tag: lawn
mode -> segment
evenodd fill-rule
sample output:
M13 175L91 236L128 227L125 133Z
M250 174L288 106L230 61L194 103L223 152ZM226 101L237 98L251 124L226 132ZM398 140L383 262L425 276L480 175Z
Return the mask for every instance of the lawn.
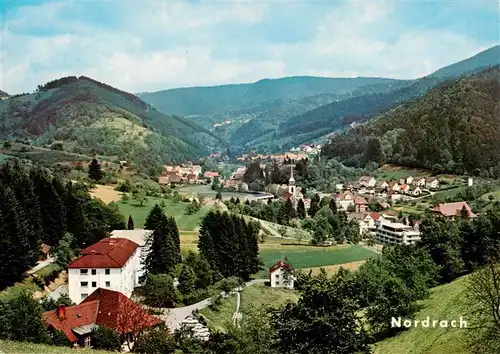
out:
M254 285L244 289L241 293L240 311L242 314L242 322L245 321L245 315L251 311L256 310L264 306L269 306L278 307L285 304L288 301L298 301L299 296L297 291L279 288L272 288L261 285ZM209 328L217 330L225 330L232 324L232 316L236 309L236 294L225 300L224 299L217 312L213 311L208 308L199 311L205 318Z
M0 340L0 352L7 354L24 354L33 353L56 354L75 354L75 349L68 347L48 346L50 345L37 344L26 342L19 342L4 340ZM82 348L76 351L80 354L109 354L113 352L107 351Z
M462 186L460 187L454 188L442 191L438 191L433 195L429 197L432 198L437 198L444 199L448 197L453 197L457 195L459 193L463 193L466 191L467 187L468 186Z
M458 328L423 328L412 328L395 337L390 338L378 343L374 347L374 354L465 354L470 352L465 349L464 340L464 335L466 330ZM428 315L431 319L459 320L460 316L464 316L464 307L463 298L465 291L465 283L466 277L457 280L451 283L432 289L430 297L424 301L424 307L415 317L416 320L424 320Z
M211 207L203 206L197 213L190 215L186 215L186 209L189 204L184 202L175 203L171 200L167 199L148 197L147 201L141 207L138 202L131 200L125 203L121 202L122 201L116 203L121 212L127 221L130 214L133 217L135 229L143 227L147 216L149 212L154 205L163 201L165 204L164 210L167 216L173 216L176 220L179 230L194 230L199 227L199 225L203 217L207 214Z
M421 170L415 169L409 169L405 167L394 165L385 165L379 168L375 174L375 178L385 180L398 180L402 178L405 178L409 176L426 176L430 174L430 171Z
M54 272L59 272L63 270L60 266L54 263L52 263L40 269L34 273L36 275L43 278L44 277L50 275Z
M18 296L20 292L25 291L34 292L42 290L33 282L32 277L28 277L22 282L16 283L13 285L1 291L0 292L0 298L10 298Z
M276 261L286 257L292 266L296 269L319 267L331 265L335 265L365 260L369 258L377 256L377 254L358 245L344 246L319 247L309 246L288 246L284 245L280 247L272 249L262 249L259 253L263 260L264 264L264 270L259 273L258 276L267 276L267 269L273 265Z

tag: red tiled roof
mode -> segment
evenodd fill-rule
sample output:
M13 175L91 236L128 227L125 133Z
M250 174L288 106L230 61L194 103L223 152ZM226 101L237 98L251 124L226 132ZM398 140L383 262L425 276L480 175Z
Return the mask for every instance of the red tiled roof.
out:
M73 329L81 326L95 324L114 329L119 333L129 333L138 331L148 327L152 327L161 323L160 319L145 312L141 307L121 293L116 291L98 288L79 305L64 308L65 315L65 319L60 320L57 315L57 310L47 311L42 314L42 318L46 326L50 326L62 331L72 343L78 339L73 332Z
M408 187L408 185L407 184L403 184L399 187L402 189L407 189Z
M219 173L217 172L211 171L207 171L204 173L204 177L219 177Z
M280 260L279 259L274 265L269 268L269 272L270 274L277 270L277 269L284 268L288 268L289 270L293 270L292 266L285 262L286 261Z
M86 248L81 251L83 255L68 265L68 268L122 268L139 246L138 244L130 240L123 238L110 238L108 237Z
M354 202L357 205L364 205L368 204L366 200L362 197L357 197Z
M285 200L286 200L293 197L293 194L287 191L284 191L282 195Z
M73 328L79 327L85 325L96 323L99 306L99 301L89 301L76 306L65 307L65 320L60 320L57 315L57 310L47 311L42 314L42 318L45 324L63 332L72 343L78 339L72 331Z
M373 212L369 214L372 219L376 221L377 220L379 220L380 216L380 214L376 212Z
M470 219L476 216L472 211L470 207L467 203L462 201L462 202L447 203L439 204L432 209L431 208L431 212L438 213L444 216L450 217L453 216L459 216L461 215L461 211L464 206L467 211L467 215Z

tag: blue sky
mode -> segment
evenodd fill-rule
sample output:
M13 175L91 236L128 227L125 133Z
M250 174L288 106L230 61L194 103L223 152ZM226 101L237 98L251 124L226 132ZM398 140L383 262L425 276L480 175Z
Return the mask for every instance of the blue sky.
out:
M84 0L46 1L0 0L0 12L2 16L0 88L9 93L32 91L36 86L58 77L70 75L86 75L131 92L152 91L176 87L252 82L267 78L301 75L337 77L374 76L398 78L417 78L500 43L499 1L399 1L395 0L351 1L183 1L106 1Z

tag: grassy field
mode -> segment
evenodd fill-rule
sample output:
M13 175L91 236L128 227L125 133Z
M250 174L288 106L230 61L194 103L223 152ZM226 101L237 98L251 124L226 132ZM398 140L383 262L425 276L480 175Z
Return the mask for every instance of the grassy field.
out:
M409 168L395 165L391 165L387 164L388 165L384 165L377 170L375 174L375 178L379 179L388 180L398 180L402 178L405 178L409 176L428 176L431 172L426 170L414 169Z
M30 354L34 353L55 354L74 354L76 350L69 347L61 347L38 344L31 343L27 342L17 342L4 340L0 340L0 352L7 354ZM108 351L89 349L82 348L77 350L78 353L85 354L109 354L113 352Z
M346 246L316 247L312 246L299 246L293 245L289 246L283 245L278 248L270 249L262 249L259 253L264 262L264 270L259 273L258 276L267 276L267 269L273 265L276 261L286 257L292 266L296 269L311 268L348 263L365 260L371 257L375 257L377 254L358 245Z
M176 220L179 230L194 230L198 227L201 220L211 208L204 205L197 213L187 216L186 209L189 204L183 202L173 203L172 200L158 198L148 197L147 201L141 206L136 201L131 200L126 203L120 202L116 203L127 221L130 214L134 221L135 228L139 228L143 227L147 216L152 207L157 203L164 201L165 205L164 212L169 216L173 216Z
M339 270L341 268L342 268L353 271L358 269L361 265L365 263L365 261L355 261L357 262L353 262L335 265L331 265L320 267L304 268L300 270L307 274L310 270L311 271L313 275L317 275L320 273L321 269L324 269L329 276L336 274Z
M412 328L407 331L402 333L396 337L390 338L376 344L374 348L374 354L468 354L470 352L464 348L464 329L456 328ZM451 320L455 319L459 320L460 316L464 316L464 310L463 298L465 290L464 286L466 278L461 278L452 283L434 288L431 293L431 297L424 301L424 309L419 312L415 319L420 320L426 319L428 315L431 319L446 319Z
M245 322L245 316L249 311L258 309L264 306L280 306L284 304L288 301L297 301L299 296L297 291L279 288L272 288L261 285L254 285L244 289L241 293L240 311L242 314L242 322ZM224 330L232 324L232 316L236 309L236 296L234 295L223 301L218 311L214 312L207 307L199 312L205 317L209 329Z
M22 282L17 283L1 291L0 292L0 298L4 298L4 299L18 296L19 293L26 290L30 292L33 292L40 291L40 288L33 282L32 277L28 277Z
M431 198L439 198L443 199L447 197L453 197L459 193L464 193L467 188L467 186L461 186L463 187L459 187L437 192L433 195L432 194Z

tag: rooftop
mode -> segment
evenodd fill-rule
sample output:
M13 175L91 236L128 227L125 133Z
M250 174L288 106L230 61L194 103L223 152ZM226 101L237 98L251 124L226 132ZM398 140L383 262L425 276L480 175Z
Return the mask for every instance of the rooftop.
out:
M139 246L137 243L125 238L114 238L108 237L80 251L83 255L72 262L68 266L68 268L121 268L125 265L127 261L134 253Z

